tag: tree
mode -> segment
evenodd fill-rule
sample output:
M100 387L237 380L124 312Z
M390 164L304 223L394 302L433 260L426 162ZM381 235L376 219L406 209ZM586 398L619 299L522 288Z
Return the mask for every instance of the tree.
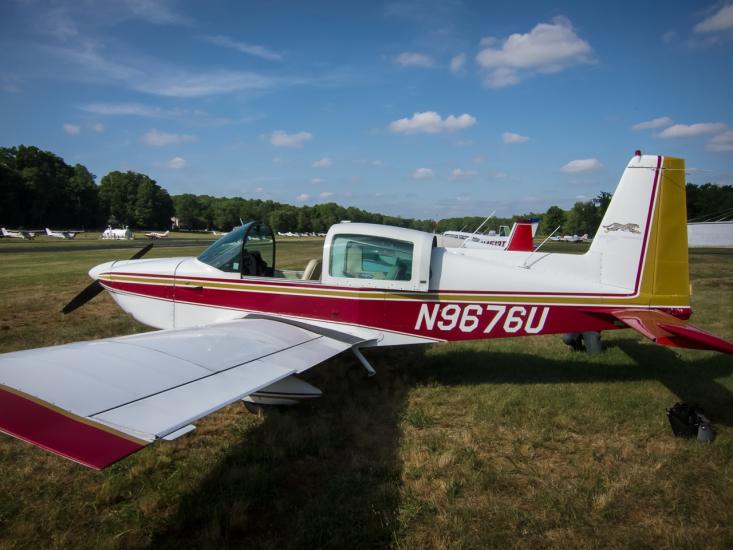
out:
M575 235L573 234L581 235L585 234L594 235L597 230L600 223L599 209L592 200L587 202L576 202L572 209L567 213L563 229L566 234Z
M47 151L43 151L36 147L19 145L11 148L0 148L0 199L3 204L2 210L4 223L11 225L39 228L46 226L75 227L93 225L96 220L97 187L94 183L94 177L87 169L80 165L73 167L66 164L63 159Z
M153 180L146 175L130 171L125 172L113 171L102 178L99 189L99 199L101 215L103 219L113 216L118 220L120 224L136 227L151 228L168 227L174 210L171 196Z
M551 206L542 218L540 229L540 233L548 236L560 226L561 230L565 223L566 214L564 210L557 206Z

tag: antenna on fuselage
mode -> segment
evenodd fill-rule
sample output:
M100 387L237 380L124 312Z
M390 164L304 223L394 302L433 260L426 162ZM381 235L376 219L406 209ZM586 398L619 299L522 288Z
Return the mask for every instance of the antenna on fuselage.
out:
M528 269L531 267L527 263L532 256L539 251L540 248L559 230L561 226L557 226L555 230L544 240L534 249L530 255L526 257L524 261L519 267L526 269Z
M495 209L482 223L474 232L470 237L464 240L459 248L463 248L468 241L469 239L473 238L484 225L485 224L493 217L496 211Z

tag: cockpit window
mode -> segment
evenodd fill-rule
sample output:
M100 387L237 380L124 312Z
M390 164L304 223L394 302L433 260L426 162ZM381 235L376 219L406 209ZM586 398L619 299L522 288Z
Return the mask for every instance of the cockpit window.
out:
M274 272L275 253L274 238L271 229L266 225L262 223L253 224L246 237L242 252L242 276L273 276Z
M197 259L223 272L239 273L243 276L274 276L275 242L271 229L267 225L258 222L250 222L233 230L218 240L204 251Z
M403 281L411 281L412 271L413 243L394 239L364 235L351 235L345 234L334 237L331 247L330 268L330 275L334 277L341 277Z
M197 259L224 272L228 272L241 273L242 242L247 231L252 224L250 223L234 229L226 235L223 236L204 251Z

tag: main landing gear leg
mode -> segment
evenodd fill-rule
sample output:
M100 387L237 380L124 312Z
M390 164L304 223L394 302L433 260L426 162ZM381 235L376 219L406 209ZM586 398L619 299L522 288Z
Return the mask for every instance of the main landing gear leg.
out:
M371 366L367 360L363 355L357 346L352 347L352 351L361 364L366 370L368 374L368 378L374 376L376 373L375 369Z
M569 333L563 334L562 338L563 342L569 346L575 351L585 351L590 354L598 354L602 353L603 349L600 332L584 332L582 333Z

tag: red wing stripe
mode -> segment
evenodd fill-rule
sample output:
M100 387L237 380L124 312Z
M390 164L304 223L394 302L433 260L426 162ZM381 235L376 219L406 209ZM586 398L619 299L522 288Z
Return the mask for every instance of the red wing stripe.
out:
M101 469L143 448L144 444L136 442L56 411L49 407L0 387L0 431L48 450L54 453L95 469Z

